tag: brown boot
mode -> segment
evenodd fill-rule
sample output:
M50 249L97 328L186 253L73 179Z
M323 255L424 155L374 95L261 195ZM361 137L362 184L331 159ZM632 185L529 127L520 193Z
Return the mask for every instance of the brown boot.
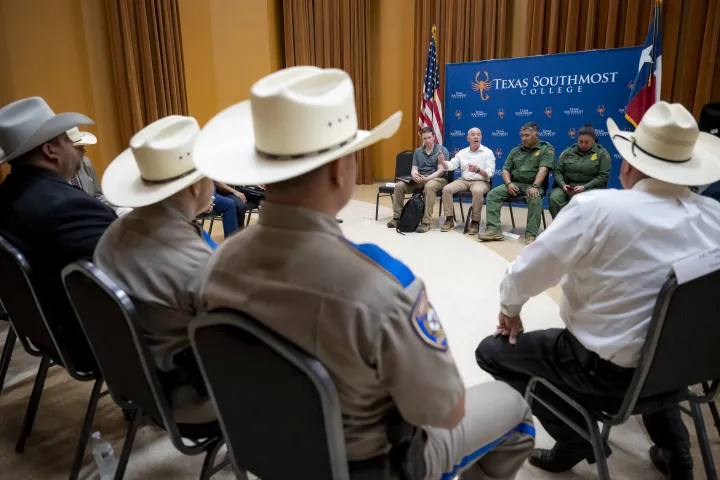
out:
M489 229L484 232L478 234L478 241L500 241L504 239L502 232L493 229Z
M441 228L441 232L447 232L453 229L455 224L454 217L446 217L446 219L444 223Z
M417 228L416 232L419 233L425 233L429 231L430 231L430 225L425 223L421 223L421 225Z
M529 236L525 236L525 244L528 245L532 244L536 239L536 237L531 235Z
M479 221L471 221L471 223L468 230L468 234L471 235L477 235L479 231Z
M398 219L393 218L392 220L387 223L387 227L390 228L397 228Z

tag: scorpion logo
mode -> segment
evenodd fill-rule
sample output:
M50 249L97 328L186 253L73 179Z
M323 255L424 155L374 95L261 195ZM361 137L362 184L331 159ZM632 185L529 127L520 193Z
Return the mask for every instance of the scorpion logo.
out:
M605 110L605 106L603 105L599 105L597 109L597 111L600 116L604 116Z
M495 152L495 153L499 159L500 158L502 157L502 149L498 148L497 148Z
M489 80L488 74L485 70L485 80L479 80L480 72L476 72L475 80L471 84L474 91L479 91L480 97L483 101L488 100L490 96L486 92L491 89L491 84Z
M462 118L462 114L460 110L458 110L460 109L456 110L455 114L458 119L461 119Z
M569 132L568 130L568 134L572 140L573 139L574 139L576 135L576 130L574 128L570 128Z
M545 108L545 114L546 114L548 118L550 118L552 114L552 108L548 106L548 107Z
M498 115L502 120L504 117L504 109L500 108L499 110L498 108Z

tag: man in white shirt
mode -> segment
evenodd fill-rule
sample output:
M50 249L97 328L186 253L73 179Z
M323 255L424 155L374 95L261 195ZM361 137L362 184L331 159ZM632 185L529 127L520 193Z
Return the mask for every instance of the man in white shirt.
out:
M620 132L613 120L608 118L608 132L623 159L619 177L625 190L598 190L575 196L542 236L510 264L500 287L501 307L497 331L479 344L475 357L480 367L523 392L531 375L544 377L590 407L612 411L619 407L637 365L657 296L675 261L720 245L720 203L691 192L687 187L720 179L720 139L699 131L693 117L682 105L659 102L651 107L634 133ZM692 479L689 436L677 406L642 417L653 444L649 454L654 464L672 479ZM532 410L557 442L552 450L535 449L529 463L550 472L566 471L583 459L594 460L590 444L538 403ZM567 328L528 332L518 336L523 330L520 313L527 300L560 282L563 289L559 313ZM583 426L585 421L573 409L558 401L556 407Z
M444 187L442 191L442 198L444 213L446 219L441 229L442 233L449 231L455 226L454 213L453 194L468 190L472 192L472 211L471 222L468 233L470 235L477 235L482 211L484 197L491 188L492 177L495 170L495 157L492 151L481 144L482 134L480 128L474 127L468 131L467 139L470 146L458 152L454 158L448 162L443 159L438 161L445 170L454 170L460 167L462 172L461 177Z

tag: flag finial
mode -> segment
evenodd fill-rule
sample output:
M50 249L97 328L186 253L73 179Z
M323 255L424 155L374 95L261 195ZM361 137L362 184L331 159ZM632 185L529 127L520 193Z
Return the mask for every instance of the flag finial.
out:
M437 31L437 27L434 25L433 25L431 30L433 38L435 37Z

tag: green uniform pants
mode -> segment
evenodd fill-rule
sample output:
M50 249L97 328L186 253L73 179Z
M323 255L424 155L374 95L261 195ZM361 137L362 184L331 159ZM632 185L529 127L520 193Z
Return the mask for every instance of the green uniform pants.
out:
M507 189L507 185L500 185L489 192L486 198L486 206L487 228L500 231L500 220L501 204L512 198ZM539 229L542 215L544 190L541 186L539 189L540 196L533 198L525 197L528 212L525 236L537 236ZM521 194L526 195L527 190L533 187L532 185L515 182L511 182L520 189Z
M549 211L552 218L554 219L563 207L564 208L569 202L571 198L562 188L558 187L553 189L550 193L549 198Z

